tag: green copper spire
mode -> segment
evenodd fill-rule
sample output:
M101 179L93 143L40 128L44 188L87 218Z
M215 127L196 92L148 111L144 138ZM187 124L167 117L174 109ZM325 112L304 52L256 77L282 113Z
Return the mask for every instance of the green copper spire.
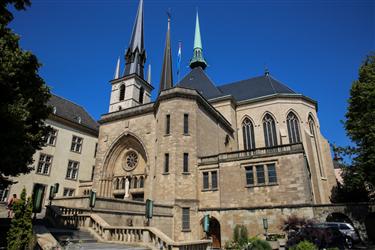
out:
M197 10L196 17L196 24L195 31L194 46L193 57L190 62L190 68L201 67L204 69L207 67L207 64L203 56L203 51L201 39L200 30L199 19L198 12Z

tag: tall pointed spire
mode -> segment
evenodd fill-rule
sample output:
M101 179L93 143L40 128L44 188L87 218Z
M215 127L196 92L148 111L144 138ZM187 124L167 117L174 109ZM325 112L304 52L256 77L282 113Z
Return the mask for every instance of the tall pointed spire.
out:
M120 78L120 57L118 57L116 68L115 72L114 79L116 79Z
M164 53L163 63L161 76L159 92L166 89L171 88L173 87L173 83L172 64L171 48L170 43L170 15L168 12L168 27L167 31L166 38Z
M190 62L190 68L201 67L204 69L207 67L207 63L204 58L203 55L203 51L201 39L200 29L198 12L197 10L196 17L195 35L194 40L194 46L193 57Z
M129 46L126 52L125 57L126 62L124 75L136 74L144 80L144 65L146 58L146 53L144 47L144 27L143 22L144 24L143 15L143 0L140 0L139 3L137 14L133 28L132 35L130 41Z

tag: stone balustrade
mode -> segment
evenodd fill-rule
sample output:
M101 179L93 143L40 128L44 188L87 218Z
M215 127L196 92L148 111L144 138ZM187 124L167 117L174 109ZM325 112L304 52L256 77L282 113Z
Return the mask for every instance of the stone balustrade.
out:
M96 214L89 213L87 210L83 209L70 208L53 206L48 206L46 214L47 218L56 226L61 226L71 228L86 228L94 234L102 241L113 243L121 243L148 247L154 250L206 250L210 248L211 244L211 240L201 240L182 242L175 242L162 232L156 228L150 227L117 226L111 226Z

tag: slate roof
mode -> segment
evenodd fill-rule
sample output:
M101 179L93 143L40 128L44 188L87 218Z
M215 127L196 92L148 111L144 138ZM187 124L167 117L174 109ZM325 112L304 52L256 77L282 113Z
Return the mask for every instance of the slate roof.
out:
M76 104L68 100L58 96L52 94L48 104L56 108L56 112L54 114L65 119L70 121L84 126L94 130L98 131L98 126L99 126L96 122L88 113L83 107ZM81 123L78 122L79 116L81 119Z
M201 67L196 67L191 70L178 84L178 86L193 89L195 89L207 99L210 99L224 95L215 85L208 77Z
M260 97L265 96L276 94L297 94L288 87L282 83L278 81L269 75L264 75L262 76L256 77L245 80L235 82L223 85L218 87L223 93L227 95L229 94L233 96L237 101L241 101Z
M198 67L191 70L178 84L178 86L192 89L196 89L200 93L207 99L211 99L223 96L231 95L237 101L242 101L275 94L297 94L295 92L284 84L275 79L271 76L269 74L235 82L222 85L216 87L214 83L210 80L202 68Z

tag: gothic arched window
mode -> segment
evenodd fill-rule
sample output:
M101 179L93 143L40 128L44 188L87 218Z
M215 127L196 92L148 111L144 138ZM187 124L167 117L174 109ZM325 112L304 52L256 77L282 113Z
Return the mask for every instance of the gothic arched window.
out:
M265 145L266 147L270 147L277 146L277 138L275 121L271 115L270 114L266 114L263 119L263 127L264 133Z
M140 181L139 187L142 188L144 187L144 177L142 177L144 176L140 177L139 183Z
M124 178L122 178L121 184L121 188L124 189L125 189L125 187L126 179Z
M301 142L300 137L299 121L295 113L291 112L290 112L287 117L286 122L287 120L287 125L289 141L290 144Z
M120 101L124 100L125 96L125 86L123 83L120 87L120 91L119 100Z
M309 127L311 135L313 135L315 138L315 123L312 117L310 116L312 115L309 115L308 120Z
M119 180L120 179L116 178L115 183L115 189L118 190L119 188Z
M137 181L137 177L134 177L133 182L133 187L136 188L137 188L138 182Z
M249 118L247 118L243 121L242 125L243 139L244 149L247 150L254 149L255 147L254 128L253 124Z
M139 103L142 104L143 104L144 94L144 88L142 87L140 87L139 96Z

